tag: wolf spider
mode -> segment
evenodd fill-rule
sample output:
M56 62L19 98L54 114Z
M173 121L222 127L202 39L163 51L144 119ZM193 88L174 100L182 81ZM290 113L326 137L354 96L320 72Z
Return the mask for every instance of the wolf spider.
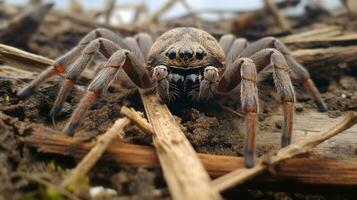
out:
M164 102L174 102L179 99L197 103L208 101L215 96L226 96L235 88L240 86L241 107L244 113L246 130L245 149L245 166L250 167L254 166L254 140L258 109L257 73L268 67L272 68L275 86L281 100L284 114L284 122L282 138L282 147L290 144L293 127L295 93L290 77L299 82L311 93L320 111L327 111L327 106L323 101L319 92L306 69L295 60L286 46L276 38L266 37L250 44L246 39L235 37L229 34L220 38L219 42L208 33L200 29L183 27L170 30L163 34L154 42L148 34L142 33L124 39L120 36L106 29L96 29L89 33L80 41L78 45L61 57L56 60L54 64L41 73L38 77L18 92L18 96L23 98L33 93L34 89L53 75L64 73L65 79L52 108L49 115L53 117L60 112L64 100L80 76L81 72L86 68L96 54L100 54L107 59L105 66L100 70L87 88L86 92L79 103L64 129L65 133L72 135L83 116L85 112L102 93L119 78L125 78L129 80L140 90L155 90Z

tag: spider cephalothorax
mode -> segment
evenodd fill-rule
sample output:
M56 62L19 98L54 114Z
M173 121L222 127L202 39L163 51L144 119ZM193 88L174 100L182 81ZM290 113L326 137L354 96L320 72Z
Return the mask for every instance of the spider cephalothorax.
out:
M171 102L183 98L190 101L196 102L202 100L210 100L213 96L213 88L207 82L205 85L205 79L210 78L214 82L218 81L219 74L223 69L225 57L222 49L216 39L206 32L195 28L176 28L165 33L157 39L155 43L153 44L148 56L148 66L153 69L156 82L156 89L161 98L167 102ZM200 86L205 88L200 88Z
M230 34L222 36L219 42L207 32L199 29L186 27L173 29L160 36L154 43L148 34L141 33L133 37L124 38L106 29L97 29L89 33L69 52L56 60L54 64L44 71L34 80L24 88L17 93L20 98L31 94L37 86L55 74L65 73L65 79L49 115L55 117L61 108L66 96L80 76L81 72L85 69L96 54L100 54L108 59L104 67L99 70L96 76L88 87L87 91L71 117L64 130L66 134L72 134L82 118L85 112L102 93L113 83L117 83L118 79L128 79L138 88L144 90L155 90L164 101L174 103L179 98L199 103L212 99L215 95L224 96L240 86L241 107L244 114L246 127L245 158L245 164L249 167L254 166L254 140L258 109L257 73L266 68L272 68L275 86L282 103L284 115L284 121L282 141L282 147L290 144L292 134L295 96L290 76L295 80L303 84L313 97L320 111L328 110L318 91L305 68L294 59L285 45L275 38L271 37L264 38L250 44L244 38L236 38Z

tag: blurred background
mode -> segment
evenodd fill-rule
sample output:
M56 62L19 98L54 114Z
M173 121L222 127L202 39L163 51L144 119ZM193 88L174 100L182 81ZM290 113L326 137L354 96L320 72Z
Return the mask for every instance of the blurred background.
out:
M264 6L264 0L251 0L247 1L239 0L235 1L231 0L191 0L186 2L194 9L198 11L208 11L201 14L204 19L216 20L219 14L212 11L228 11L224 14L228 17L232 17L231 12L240 11L247 11L256 9ZM116 8L113 9L113 16L111 19L111 23L118 24L121 22L129 22L134 18L135 12L133 9L128 8L128 5L144 5L148 12L152 12L158 9L166 0L115 0ZM111 0L45 0L42 2L54 2L57 9L58 8L65 9L72 6L79 5L84 9L95 9L104 8L109 3L110 5ZM340 0L302 0L299 6L283 11L289 14L294 15L301 14L306 6L310 4L323 4L324 7L328 9L333 9L341 6ZM162 18L173 18L182 16L188 13L187 9L181 4L176 4L169 9L166 13L162 15ZM28 3L28 0L6 0L7 3L18 5L24 5ZM275 2L283 2L281 0ZM102 17L100 20L104 20Z
M124 37L132 37L141 32L147 32L155 39L163 33L175 27L190 26L204 29L218 39L225 34L233 34L236 38L245 37L251 42L270 36L277 38L287 46L297 61L306 67L329 108L328 112L322 113L318 112L313 99L298 81L294 82L297 95L295 133L302 137L322 130L350 110L357 112L357 0L140 0L0 0L0 200L20 199L24 200L41 199L61 200L64 198L49 198L45 187L36 183L31 184L23 178L14 178L11 173L25 173L33 176L38 180L45 180L55 185L60 185L65 170L75 166L75 161L68 154L82 152L75 149L77 145L70 145L62 157L40 154L22 143L21 138L34 133L33 123L61 131L81 99L86 87L107 59L99 53L81 75L72 92L67 97L62 110L55 120L48 115L62 82L62 75L41 85L34 95L25 99L19 99L16 93L48 67L49 59L57 59L71 50L88 33L98 28L106 28ZM345 158L344 162L331 162L337 169L329 175L312 162L317 173L311 172L301 164L294 167L305 171L307 176L292 172L275 185L270 178L238 188L224 194L225 199L282 200L326 200L330 199L349 200L356 200L356 179L350 180L352 171L348 165L344 176L332 176L341 173L339 166L352 161L356 164L357 147L356 128L338 138L323 144L320 149L306 154L303 158ZM230 156L243 156L244 130L239 101L232 101L224 108L212 107L212 113L189 107L182 110L183 115L175 113L186 131L185 133L197 152ZM164 182L160 170L133 167L104 163L94 169L83 184L87 189L74 194L81 199L100 199L88 191L98 186L109 188L108 199L170 199L170 194ZM257 157L281 148L280 141L283 125L280 95L277 94L272 77L269 73L265 80L258 84L260 97L259 130L257 136ZM124 105L143 111L140 97L134 92L128 96L112 86L92 107L78 128L79 137L85 141L89 141L107 130L120 116L117 111ZM138 145L150 146L152 142L151 138L132 126L126 130L124 141ZM349 192L340 192L342 188Z

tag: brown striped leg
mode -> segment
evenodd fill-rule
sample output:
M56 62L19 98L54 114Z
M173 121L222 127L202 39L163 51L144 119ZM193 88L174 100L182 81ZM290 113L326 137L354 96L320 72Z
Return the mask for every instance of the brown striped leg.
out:
M227 34L225 35L224 35L220 38L219 43L225 54L225 55L229 55L228 54L235 40L235 36L232 34Z
M119 46L108 40L103 38L98 38L89 43L84 49L79 57L68 69L66 73L67 73L65 79L59 92L52 108L49 114L51 117L55 117L61 109L64 101L66 97L69 92L73 87L75 83L79 78L81 74L97 53L101 53L104 57L108 58L116 51L121 48Z
M293 58L289 49L280 41L276 38L272 37L267 37L259 40L251 44L242 52L241 57L248 57L252 55L260 50L267 48L274 48L281 52L285 58L286 62L290 66L291 70L291 77L295 80L301 83L304 87L312 96L320 112L324 112L328 110L327 106L323 100L320 93L312 80L311 81L310 75L306 69Z
M240 84L241 88L241 103L242 109L244 113L245 123L245 145L244 149L245 167L253 167L254 165L255 134L256 128L258 108L258 90L256 85L257 75L256 68L254 63L251 59L247 58L240 58L235 60L235 62L228 66L216 88L219 93L228 93Z
M273 76L276 88L281 98L284 115L284 125L282 139L282 147L289 145L291 141L293 122L294 109L295 95L293 87L288 73L289 67L282 53L275 49L263 49L250 57L250 59L246 58L242 58L236 59L232 65L228 65L222 77L217 86L217 91L220 93L227 93L235 88L241 82L241 86L242 108L245 114L246 130L248 136L246 141L245 156L245 163L248 168L254 165L254 135L256 123L256 116L258 108L258 99L256 85L256 71L260 71L269 66L273 66Z
M282 141L282 147L289 145L291 141L292 132L293 128L294 104L295 100L295 94L289 74L289 67L282 53L275 49L263 49L250 57L256 65L258 71L260 71L264 68L268 66L273 66L273 75L275 86L279 95L281 99L283 108L284 116L284 123Z
M231 64L238 58L245 48L247 48L249 44L247 40L243 38L239 38L235 39L226 57L226 64L227 66Z
M241 65L241 80L242 78L241 85L241 99L242 109L244 113L246 129L245 149L244 154L245 162L245 166L249 168L254 166L254 161L255 153L254 155L255 143L255 136L257 119L257 115L259 106L258 105L259 101L258 99L257 78L257 74L255 65L252 60L248 59L244 59Z
M147 59L148 53L153 43L152 37L149 34L145 33L140 33L136 35L135 38L140 49L145 58L146 63L147 61Z
M123 48L127 49L127 45L126 45L121 37L110 31L106 29L100 29L96 29L92 31L85 36L83 38L78 44L78 45L64 55L58 58L54 63L54 64L41 73L32 81L18 92L17 97L24 98L30 95L35 91L36 87L47 80L54 75L59 74L65 72L70 65L76 60L78 56L80 56L83 49L92 41L100 37L105 38L113 42Z
M138 87L143 89L153 87L150 79L146 72L146 70L143 62L137 58L135 56L133 53L127 50L120 49L113 54L112 55L107 62L105 66L97 75L90 84L87 89L86 93L75 110L67 124L64 130L65 134L72 135L83 117L86 110L90 108L95 101L110 85L115 79L119 76L120 72L125 72L132 82Z
M29 96L34 93L34 90L35 92L37 86L38 86L49 79L50 78L55 75L65 72L67 66L71 64L72 58L76 57L81 51L82 47L77 46L63 56L57 59L52 66L48 67L47 69L43 71L33 80L25 86L25 87L18 91L17 96L20 98L24 98Z

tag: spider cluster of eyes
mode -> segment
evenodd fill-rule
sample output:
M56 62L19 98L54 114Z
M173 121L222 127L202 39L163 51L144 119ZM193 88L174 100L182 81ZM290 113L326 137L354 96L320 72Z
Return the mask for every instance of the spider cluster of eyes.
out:
M177 54L181 59L191 59L195 56L196 59L201 60L207 55L201 48L196 49L195 53L191 48L183 48L178 51L174 48L172 48L166 52L166 56L171 60L175 59L177 58Z

